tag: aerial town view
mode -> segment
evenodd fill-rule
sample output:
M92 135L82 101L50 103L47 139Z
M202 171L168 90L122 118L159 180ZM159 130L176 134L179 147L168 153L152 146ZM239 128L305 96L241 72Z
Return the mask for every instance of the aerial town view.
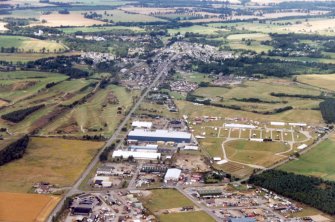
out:
M335 218L335 0L0 0L0 222L254 222L332 222Z

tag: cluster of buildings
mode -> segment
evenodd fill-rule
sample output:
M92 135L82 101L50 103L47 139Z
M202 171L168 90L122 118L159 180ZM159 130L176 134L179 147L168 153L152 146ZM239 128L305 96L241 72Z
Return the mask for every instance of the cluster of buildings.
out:
M159 146L168 147L172 147L171 150L174 150L174 147L178 144L191 144L194 140L191 133L183 131L178 131L173 129L178 129L184 125L181 122L175 121L169 123L172 129L152 129L152 122L144 121L134 121L132 124L133 129L128 133L127 140L128 147L125 149L119 149L114 151L112 155L113 158L120 158L125 159L132 158L136 160L158 160L162 158Z
M186 93L191 92L197 89L198 88L198 84L191 82L183 80L178 80L180 81L171 81L170 83L170 87L172 91L182 92Z
M92 52L82 52L81 57L83 59L91 59L93 60L93 64L95 64L103 62L111 61L115 59L115 56L109 53Z

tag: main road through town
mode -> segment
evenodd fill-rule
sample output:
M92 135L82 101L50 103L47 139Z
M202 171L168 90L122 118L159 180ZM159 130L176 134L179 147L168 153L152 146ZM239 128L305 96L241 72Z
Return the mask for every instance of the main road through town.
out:
M52 222L52 218L59 212L60 212L66 198L72 196L81 192L79 188L80 185L93 169L99 161L99 157L102 152L114 142L115 142L119 135L122 129L127 123L130 119L132 115L138 108L144 99L151 90L160 83L163 76L167 74L171 66L175 56L169 56L163 61L159 63L156 70L157 76L148 86L143 92L140 97L131 109L110 139L106 142L105 146L101 149L84 171L79 178L68 192L64 195L62 199L57 205L54 209L49 216L47 220L48 222Z

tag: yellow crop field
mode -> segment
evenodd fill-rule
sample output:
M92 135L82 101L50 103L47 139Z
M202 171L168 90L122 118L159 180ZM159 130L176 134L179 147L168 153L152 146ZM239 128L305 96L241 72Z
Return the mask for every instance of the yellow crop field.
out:
M331 90L335 90L335 74L328 74L326 75L316 74L314 75L301 75L297 76L297 79L299 82L325 89Z
M79 12L72 12L69 14L61 14L55 13L47 15L43 15L39 16L40 22L32 24L31 26L41 25L46 26L52 27L69 26L88 26L104 24L104 22L96 20L84 18L84 16ZM47 22L42 24L42 20L44 20Z
M0 221L12 222L41 222L45 221L49 214L59 201L60 197L32 194L10 193L4 192L0 192Z
M11 162L0 167L0 177L7 179L0 181L0 191L7 192L25 192L29 191L34 183L43 181L58 185L61 187L72 185L79 176L84 170L88 164L96 154L99 149L103 146L103 142L96 142L76 140L70 140L55 138L31 138L26 152L22 158Z

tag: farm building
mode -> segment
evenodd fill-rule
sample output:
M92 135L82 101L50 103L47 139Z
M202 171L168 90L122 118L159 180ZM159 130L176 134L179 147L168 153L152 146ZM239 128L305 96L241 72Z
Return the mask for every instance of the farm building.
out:
M112 157L114 158L121 157L124 159L126 159L130 157L131 156L135 159L149 160L153 160L157 159L161 157L161 155L160 153L150 152L137 152L131 151L119 150L115 150L113 153Z
M137 128L150 129L152 126L152 122L137 121L133 121L135 122L132 122L132 127Z
M178 181L180 177L181 173L181 170L176 168L171 168L169 169L168 169L164 177L164 182L166 183L170 181Z
M221 196L222 194L222 190L214 189L210 190L198 190L197 193L199 197L203 198L207 198L215 196Z
M191 141L191 134L186 132L177 131L159 130L152 131L148 130L140 129L135 129L128 133L128 140L146 141L155 142L161 141L165 142L186 143L190 143Z

